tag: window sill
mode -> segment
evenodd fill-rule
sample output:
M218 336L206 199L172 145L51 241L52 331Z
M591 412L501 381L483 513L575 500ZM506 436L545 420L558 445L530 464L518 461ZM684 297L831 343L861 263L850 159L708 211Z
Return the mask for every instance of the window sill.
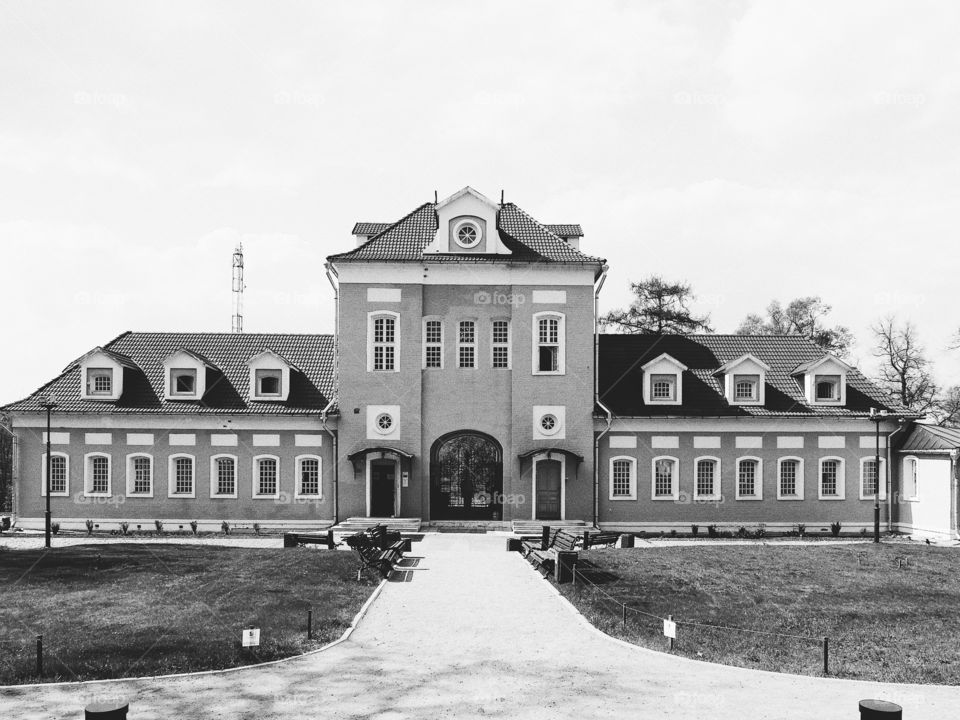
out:
M661 501L675 502L679 500L679 497L671 495L672 496L654 496L650 499L653 501Z
M763 501L763 496L749 495L751 496L736 496L735 499L737 501Z
M210 497L212 499L238 499L238 495L236 492L232 494L211 494Z
M168 493L168 499L196 499L196 494L194 493Z
M801 501L805 499L801 496L791 495L778 495L777 498L778 501Z
M56 497L70 497L70 492L51 492L50 495L51 498ZM40 497L45 497L48 495L44 492L41 492Z
M636 501L637 497L635 495L631 496L617 496L609 497L609 501Z
M322 495L318 494L295 494L294 499L315 500L322 500Z
M822 496L818 496L818 500L827 501L841 501L845 500L845 497L832 495L828 496L820 495Z
M93 498L107 498L112 497L112 493L108 491L109 492L92 492L84 491L83 496Z
M153 492L146 493L144 492L135 493L133 492L128 492L125 497L132 498L153 498L154 496Z
M276 500L280 498L280 493L270 495L262 495L256 494L252 495L252 500Z

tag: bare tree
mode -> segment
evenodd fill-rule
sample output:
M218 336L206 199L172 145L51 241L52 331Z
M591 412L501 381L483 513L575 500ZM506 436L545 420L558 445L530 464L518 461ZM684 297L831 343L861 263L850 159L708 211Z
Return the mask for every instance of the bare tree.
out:
M915 327L908 320L901 324L894 317L888 316L871 327L875 340L874 355L881 360L879 380L904 407L922 414L936 410L939 390L930 372L930 363L920 342Z
M960 385L955 385L945 391L939 399L936 413L937 419L939 425L955 427L960 426Z
M823 321L833 308L819 297L811 296L794 299L785 307L777 300L771 301L766 310L766 316L751 314L744 319L736 332L742 335L798 335L808 338L826 351L842 357L847 355L853 342L853 337L849 329L842 325L828 326Z
M601 326L622 333L668 334L666 333L689 334L699 331L713 332L709 322L709 315L695 315L688 307L689 302L695 299L689 284L678 282L669 282L655 275L638 282L630 282L631 290L636 296L629 308L612 310L600 318Z

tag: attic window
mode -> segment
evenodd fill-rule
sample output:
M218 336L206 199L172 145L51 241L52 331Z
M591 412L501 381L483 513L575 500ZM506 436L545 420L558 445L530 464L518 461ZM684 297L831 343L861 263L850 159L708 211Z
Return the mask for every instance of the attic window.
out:
M475 222L471 220L464 220L456 224L454 231L454 238L456 242L460 247L468 249L475 247L479 244L482 236L482 232L480 226Z
M755 375L736 375L734 379L734 401L756 401L758 397L759 376Z
M190 369L171 369L171 395L192 396L196 394L196 387L197 373L196 369L188 368Z
M113 370L110 368L89 368L87 372L87 391L89 395L111 395L113 391Z
M282 370L269 369L256 370L256 391L258 396L263 397L277 397L281 395Z
M816 400L819 402L839 402L841 398L840 391L840 387L841 379L839 375L815 375Z
M651 397L654 401L659 400L666 400L671 401L676 399L676 375L656 374L651 376Z

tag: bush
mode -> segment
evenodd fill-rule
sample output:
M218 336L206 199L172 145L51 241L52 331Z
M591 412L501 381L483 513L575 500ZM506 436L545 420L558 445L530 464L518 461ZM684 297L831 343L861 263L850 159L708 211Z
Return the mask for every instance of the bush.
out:
M55 535L59 533L60 529L60 523L58 522L52 522L51 525L51 532Z
M841 521L836 521L830 524L830 530L833 537L838 537L840 533L841 527Z
M162 536L163 532L163 522L160 520L155 520L154 522L157 534Z
M255 535L259 536L261 533L261 528L259 523L255 522L254 521L253 526L252 525Z
M85 519L85 524L88 534L88 535L92 535L94 528L94 523L91 519L87 519L86 521Z
M710 524L707 528L709 538L714 538L718 537L718 533L716 525Z
M189 524L194 535L198 535L198 523L196 520L192 520Z
M692 534L694 537L698 536L699 531L699 527L696 523L691 525L691 530Z
M676 537L677 535L677 530L675 529L671 529L670 533L671 537Z
M222 531L225 535L229 535L230 533L230 526L228 522L226 521L222 521L221 526Z
M128 533L129 527L129 523L125 521L120 523L121 534L123 535L127 535Z
M746 538L749 536L749 532L745 526L740 526L737 531L737 536L740 538Z
M757 528L754 534L756 538L765 538L767 534L765 525L764 523L760 523Z
M797 525L797 533L801 538L805 536L806 529L806 525L802 523L801 523Z

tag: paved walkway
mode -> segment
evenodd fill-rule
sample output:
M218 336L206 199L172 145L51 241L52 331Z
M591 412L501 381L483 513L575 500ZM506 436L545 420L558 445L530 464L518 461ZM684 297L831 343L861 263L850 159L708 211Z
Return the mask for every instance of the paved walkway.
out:
M376 718L386 720L434 718L686 718L857 719L857 701L874 696L900 703L907 719L954 717L960 702L960 688L887 685L773 674L690 661L612 641L588 626L518 554L505 552L503 538L492 535L427 535L410 555L422 557L417 566L387 586L349 640L325 652L261 668L189 677L1 691L0 714L24 718L81 718L80 708L93 697L123 693L131 697L131 718Z

